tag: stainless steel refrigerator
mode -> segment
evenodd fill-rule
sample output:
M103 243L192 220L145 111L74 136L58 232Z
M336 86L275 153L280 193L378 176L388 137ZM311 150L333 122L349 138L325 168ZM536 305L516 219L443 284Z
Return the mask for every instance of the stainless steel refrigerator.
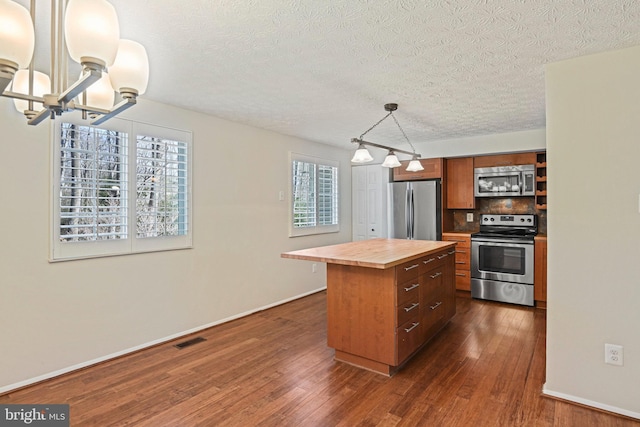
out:
M427 240L441 240L442 235L441 226L441 185L439 180L425 181L393 182L388 184L388 222L389 238Z

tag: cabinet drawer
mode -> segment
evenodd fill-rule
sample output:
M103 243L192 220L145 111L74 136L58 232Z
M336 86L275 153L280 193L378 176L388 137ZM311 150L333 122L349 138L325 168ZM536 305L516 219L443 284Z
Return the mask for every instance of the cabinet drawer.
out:
M408 321L396 329L397 364L400 364L419 347L422 342L422 331L420 321L420 317L417 312L416 315Z
M470 291L470 270L455 270L455 277L456 289L459 290Z
M423 336L427 339L440 329L444 323L445 305L444 296L442 292L438 292L429 299L424 306L421 320L423 331Z
M422 275L431 270L437 268L441 268L445 261L450 256L447 251L443 251L420 259L419 274Z
M443 285L442 286L442 281L444 277L444 268L437 268L429 271L422 276L423 281L422 298L422 303L429 303L432 299L436 298L436 295L441 293Z
M470 248L456 248L455 255L455 269L470 269Z
M417 276L415 279L404 283L397 286L397 291L396 304L399 306L409 301L418 301L419 297L420 285L419 279Z
M456 249L464 248L470 248L470 234L447 233L443 233L442 241L446 241L457 242Z
M417 315L420 311L420 307L419 300L416 294L416 299L408 301L402 304L397 307L397 325L402 325L409 321L409 320Z
M416 259L396 266L396 283L403 283L418 277L420 269L421 263L420 259Z

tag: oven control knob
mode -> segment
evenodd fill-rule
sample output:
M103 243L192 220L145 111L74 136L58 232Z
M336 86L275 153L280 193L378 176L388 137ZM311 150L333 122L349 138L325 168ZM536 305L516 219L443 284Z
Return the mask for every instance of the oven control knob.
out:
M490 221L494 222L492 221L496 220L494 218L490 218Z
M526 221L531 222L532 222L532 219L530 218Z
M526 220L523 218L521 218L520 221L523 222Z

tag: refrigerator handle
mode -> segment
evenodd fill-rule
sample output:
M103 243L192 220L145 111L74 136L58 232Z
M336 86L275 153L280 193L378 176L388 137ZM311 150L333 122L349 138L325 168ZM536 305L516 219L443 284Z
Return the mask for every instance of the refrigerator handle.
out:
M414 221L415 217L414 204L414 198L413 187L410 183L409 185L410 189L409 196L409 213L410 225L409 223L410 231L410 239L414 239L415 237L415 226Z
M412 236L412 197L411 198L412 189L410 183L407 183L406 190L405 218L406 230L406 238L411 240Z

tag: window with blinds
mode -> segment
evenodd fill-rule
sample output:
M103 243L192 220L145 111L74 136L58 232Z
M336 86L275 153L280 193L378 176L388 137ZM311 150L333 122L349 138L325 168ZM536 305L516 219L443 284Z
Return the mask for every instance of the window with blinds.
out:
M162 250L190 248L192 244L191 230L191 133L113 118L106 126L94 127L72 120L63 122L57 118L52 177L55 186L52 198L53 214L51 256L52 261Z
M188 229L187 214L187 143L180 141L175 141L141 135L137 135L136 182L136 217L137 221L136 232L138 238L185 235Z
M290 236L295 236L333 232L339 231L338 194L338 169L337 162L310 157L291 153L292 210L292 218L290 230Z
M127 238L127 218L126 205L127 183L127 134L116 131L106 130L66 123L61 125L60 150L60 194L58 207L60 212L59 239L65 242L92 241Z

